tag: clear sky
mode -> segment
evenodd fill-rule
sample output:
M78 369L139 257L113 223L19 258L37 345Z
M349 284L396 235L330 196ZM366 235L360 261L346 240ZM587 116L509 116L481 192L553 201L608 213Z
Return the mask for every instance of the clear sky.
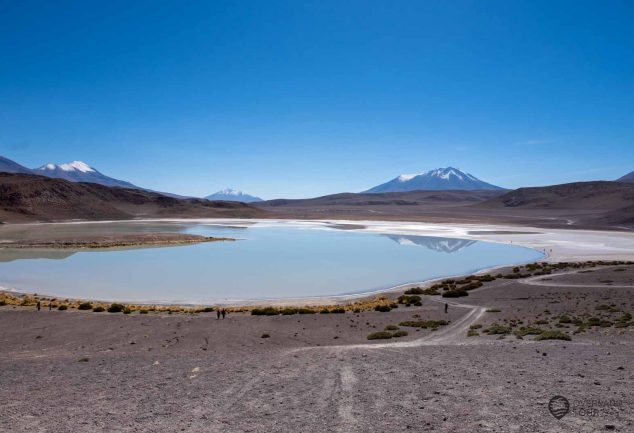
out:
M265 198L313 196L344 191L361 191L401 174L452 165L505 188L581 180L614 179L634 169L634 3L630 1L483 0L473 1L281 1L20 1L0 0L0 154L33 168L47 162L85 161L107 174L145 187L189 195L205 195L230 186Z

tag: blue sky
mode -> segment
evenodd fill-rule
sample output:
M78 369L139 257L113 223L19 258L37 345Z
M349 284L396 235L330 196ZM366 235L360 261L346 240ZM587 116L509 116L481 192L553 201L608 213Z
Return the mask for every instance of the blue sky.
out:
M311 196L366 189L403 173L412 173L449 165L459 167L487 181L507 187L553 184L579 180L614 179L634 169L634 3L630 1L272 1L67 1L2 1L0 18L0 154L32 167L48 162L86 161L105 173L153 189L203 196L228 186L267 198Z

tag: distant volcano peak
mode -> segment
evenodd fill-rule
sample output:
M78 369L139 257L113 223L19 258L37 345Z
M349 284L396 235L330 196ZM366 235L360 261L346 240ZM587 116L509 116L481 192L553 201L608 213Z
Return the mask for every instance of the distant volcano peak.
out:
M474 176L459 169L450 166L448 167L434 169L420 174L402 174L391 180L385 183L364 191L368 193L401 192L419 190L483 190L502 189L500 187L490 184L479 179Z

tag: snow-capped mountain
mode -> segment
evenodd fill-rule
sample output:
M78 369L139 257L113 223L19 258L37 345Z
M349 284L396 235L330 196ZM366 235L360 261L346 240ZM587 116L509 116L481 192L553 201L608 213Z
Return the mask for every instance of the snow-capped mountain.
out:
M14 173L33 174L32 170L29 169L7 158L0 156L0 172Z
M87 182L100 184L106 186L127 188L142 189L128 182L109 177L101 173L93 167L81 161L71 161L73 162L62 164L46 164L32 171L35 174L41 175L53 178L59 178L74 182Z
M228 188L205 197L206 199L211 200L234 201L246 203L257 202L262 201L262 199L258 197L243 193L242 191L235 190Z
M490 184L479 179L472 175L452 167L440 168L419 174L403 174L385 183L364 191L368 193L401 192L419 190L483 190L502 189L500 187Z

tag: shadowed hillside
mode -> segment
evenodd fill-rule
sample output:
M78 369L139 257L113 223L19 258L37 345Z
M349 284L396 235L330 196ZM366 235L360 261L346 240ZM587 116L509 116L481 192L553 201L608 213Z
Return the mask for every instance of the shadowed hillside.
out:
M64 180L25 174L0 173L0 221L12 222L17 221L46 221L76 219L96 220L171 217L193 218L198 217L263 217L267 212L242 203L233 202L213 201L202 199L179 199L152 192L134 189L114 188L91 183L77 183Z
M519 207L520 208L559 209L614 210L634 204L634 185L605 181L598 181L594 182L580 182L541 187L520 188L479 204L478 207L487 208Z
M618 179L617 178L617 182L623 182L634 183L634 171L631 172L625 175Z

